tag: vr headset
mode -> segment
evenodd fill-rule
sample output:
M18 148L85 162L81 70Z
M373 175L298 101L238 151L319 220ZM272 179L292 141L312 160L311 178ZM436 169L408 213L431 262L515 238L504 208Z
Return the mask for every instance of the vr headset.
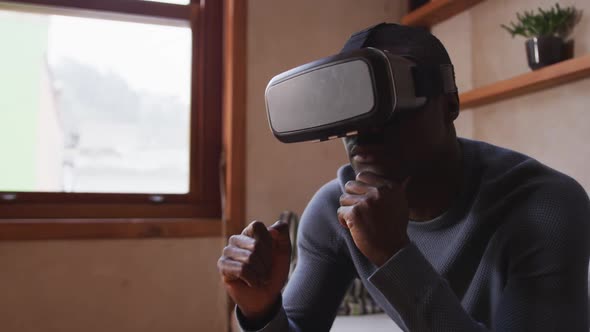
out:
M364 129L379 127L391 121L396 113L419 109L424 106L430 97L443 93L457 93L452 65L428 66L417 65L411 58L392 54L386 50L366 47L324 58L295 68L275 76L268 84L265 93L267 115L271 130L277 139L285 143L308 141L322 141L340 137L355 135Z

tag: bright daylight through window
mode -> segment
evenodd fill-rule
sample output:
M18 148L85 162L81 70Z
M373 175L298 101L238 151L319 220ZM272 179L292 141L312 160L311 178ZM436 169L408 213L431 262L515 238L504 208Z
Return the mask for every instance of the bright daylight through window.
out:
M185 193L189 192L191 64L191 32L190 27L170 26L1 10L0 15L0 39L2 43L0 55L0 151L2 155L0 166L0 192L138 193ZM189 0L161 2L186 4Z

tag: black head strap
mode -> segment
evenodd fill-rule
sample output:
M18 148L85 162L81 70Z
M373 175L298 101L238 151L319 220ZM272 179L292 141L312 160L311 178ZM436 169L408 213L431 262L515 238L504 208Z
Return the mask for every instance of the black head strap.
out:
M455 79L453 66L449 64L444 64L446 65L432 66L418 65L412 68L415 88L416 90L416 96L421 97L431 97L440 94L457 93L457 88L455 84Z
M374 31L379 27L383 25L388 25L385 23L381 23L367 28L352 35L346 43L341 51L343 53L359 49L366 47L367 43L371 36Z
M455 82L454 70L452 64L444 64L446 65L434 66L416 65L413 69L413 73L416 92L416 96L421 97L430 97L442 93L456 93L457 89ZM341 51L343 53L360 49L372 44L371 41L372 35L382 26L387 25L387 23L381 23L367 28L352 35L346 43ZM403 56L412 60L412 56Z

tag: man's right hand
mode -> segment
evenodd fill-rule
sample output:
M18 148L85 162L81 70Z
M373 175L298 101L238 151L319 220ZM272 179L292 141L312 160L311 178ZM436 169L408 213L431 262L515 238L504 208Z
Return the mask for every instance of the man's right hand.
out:
M291 255L291 242L289 236L289 224L283 221L279 221L267 228L262 222L254 221L244 229L240 235L231 236L228 245L224 248L223 253L218 262L218 267L228 293L240 309L245 318L250 321L259 321L269 316L281 295L281 291L287 280Z

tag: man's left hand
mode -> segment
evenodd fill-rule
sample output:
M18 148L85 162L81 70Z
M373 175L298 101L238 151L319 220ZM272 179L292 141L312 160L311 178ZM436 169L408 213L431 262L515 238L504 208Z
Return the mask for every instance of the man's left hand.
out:
M405 190L408 179L401 183L396 183L370 172L364 171L356 175L356 180L347 182L345 186L345 192L340 198L340 207L337 212L340 223L349 230L356 245L363 254L374 264L379 267L410 242L407 236L408 214L408 204L406 199Z

